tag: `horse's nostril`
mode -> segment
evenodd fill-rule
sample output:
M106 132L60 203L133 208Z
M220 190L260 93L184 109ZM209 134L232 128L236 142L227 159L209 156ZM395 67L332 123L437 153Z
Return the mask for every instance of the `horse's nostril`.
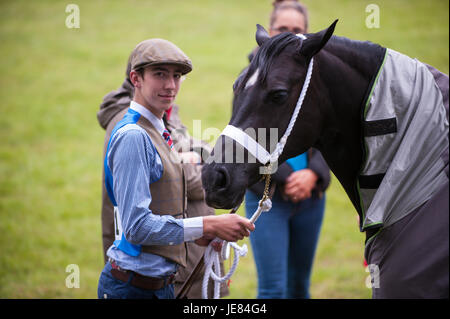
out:
M216 172L216 179L215 183L217 188L225 188L228 186L229 182L229 178L226 169L222 168L218 168Z

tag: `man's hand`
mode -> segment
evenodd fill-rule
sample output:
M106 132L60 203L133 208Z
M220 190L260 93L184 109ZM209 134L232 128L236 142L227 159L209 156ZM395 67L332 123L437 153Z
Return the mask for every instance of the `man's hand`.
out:
M209 244L214 238L208 238L204 236L200 238L195 240L194 242L198 245L203 246L208 246Z
M316 173L310 169L301 169L303 170L296 171L289 175L286 181L284 189L285 194L292 202L296 203L303 200L310 198L312 194L312 191L314 188L318 179Z
M214 239L211 239L207 238L204 236L194 241L197 245L203 246L207 246L212 242L212 247L213 245L214 250L219 252L222 248L222 241L218 242L219 241L211 241Z
M242 217L236 214L222 214L224 215L206 216L203 217L203 232L204 236L198 240L200 243L201 244L216 237L225 240L229 242L235 242L249 236L251 230L252 232L255 228L254 224L250 222L247 218Z

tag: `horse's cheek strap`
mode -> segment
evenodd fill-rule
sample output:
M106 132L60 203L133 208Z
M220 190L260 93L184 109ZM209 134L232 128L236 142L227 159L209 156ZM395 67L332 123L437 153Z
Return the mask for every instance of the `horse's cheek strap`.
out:
M261 146L258 142L249 135L240 129L231 125L227 125L223 131L221 135L227 136L234 140L238 143L242 145L251 154L256 158L257 158L260 163L265 164L269 161L270 155L265 148Z

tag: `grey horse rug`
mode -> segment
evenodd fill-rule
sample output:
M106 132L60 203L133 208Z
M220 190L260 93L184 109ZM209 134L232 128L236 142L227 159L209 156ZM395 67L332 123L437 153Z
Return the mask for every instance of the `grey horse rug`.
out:
M361 225L361 230L377 229L366 242L366 259L370 265L373 283L373 297L378 298L448 298L449 248L448 154L449 148L448 89L448 77L430 66L387 48L385 57L365 105L363 127L365 161L358 180L358 186L363 211Z

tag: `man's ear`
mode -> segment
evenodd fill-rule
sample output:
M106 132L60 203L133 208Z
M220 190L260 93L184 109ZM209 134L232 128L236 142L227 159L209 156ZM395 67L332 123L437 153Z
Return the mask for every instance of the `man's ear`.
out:
M266 41L270 38L270 37L266 30L261 25L257 24L257 29L255 37L256 39L257 44L260 46Z
M129 74L129 76L130 80L135 88L137 87L139 88L141 84L140 83L140 77L138 73L134 70L132 70Z
M303 41L302 48L301 46L300 53L309 59L319 52L326 44L333 34L336 25L338 21L338 19L331 24L328 28L316 33L309 34L307 39Z

